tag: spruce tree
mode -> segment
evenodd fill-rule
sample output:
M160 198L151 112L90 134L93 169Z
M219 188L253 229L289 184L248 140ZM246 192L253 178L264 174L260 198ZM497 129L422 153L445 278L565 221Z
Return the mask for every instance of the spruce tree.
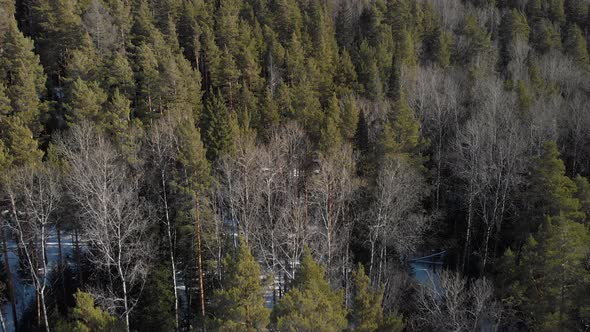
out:
M279 330L286 331L305 331L332 332L344 330L347 326L346 313L342 291L333 291L325 277L325 270L313 260L310 250L306 247L301 259L301 265L294 281L293 287L278 303L273 314Z
M214 323L215 329L225 331L265 331L270 319L270 310L265 307L263 295L264 291L260 280L261 272L260 266L252 255L250 249L241 236L236 253L226 258L224 262L224 277L222 282L223 288L214 292L214 302L217 309Z

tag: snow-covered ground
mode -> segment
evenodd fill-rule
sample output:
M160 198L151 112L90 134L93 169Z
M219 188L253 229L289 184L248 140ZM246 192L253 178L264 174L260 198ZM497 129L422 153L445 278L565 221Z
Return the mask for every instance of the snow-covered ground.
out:
M19 273L19 259L17 251L17 243L13 240L7 241L9 263L14 284L18 320L22 317L27 308L35 302L35 289L32 283L25 281L21 276L28 276L28 270L23 273ZM53 270L57 265L59 261L59 249L57 237L57 233L55 229L50 229L48 239L46 245L47 249L48 271L47 275L50 275ZM63 259L67 262L73 262L74 246L72 237L62 232L61 240ZM7 331L15 331L15 326L10 302L6 302L1 309L6 325ZM4 263L3 252L0 257Z

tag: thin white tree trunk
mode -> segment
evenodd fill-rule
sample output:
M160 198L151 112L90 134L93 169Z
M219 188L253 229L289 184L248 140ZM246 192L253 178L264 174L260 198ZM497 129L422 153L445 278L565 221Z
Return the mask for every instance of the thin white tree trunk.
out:
M179 326L179 304L177 286L176 266L175 262L174 251L174 243L172 235L171 226L171 221L169 215L169 209L167 199L166 187L164 171L163 169L161 173L162 185L163 199L165 211L165 215L166 221L169 250L170 259L174 294L175 321L175 329L178 330Z

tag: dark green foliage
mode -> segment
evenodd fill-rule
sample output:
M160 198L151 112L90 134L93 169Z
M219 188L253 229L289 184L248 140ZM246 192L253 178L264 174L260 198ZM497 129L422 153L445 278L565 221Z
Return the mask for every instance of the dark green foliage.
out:
M165 266L156 266L151 269L151 273L145 285L138 303L138 307L132 318L136 321L133 325L139 330L174 331L174 297L172 287L169 281L171 272Z
M574 330L589 320L588 310L590 303L584 294L584 290L589 284L588 273L585 267L588 251L588 243L590 237L585 226L568 219L562 213L553 217L547 217L537 234L529 238L517 260L515 253L509 250L504 255L504 263L503 278L509 279L505 281L506 295L505 301L508 305L519 309L527 315L531 325L542 330Z
M76 305L72 310L67 321L59 321L55 329L58 331L93 332L122 331L124 328L121 323L114 317L96 307L94 298L89 294L78 290L75 295L76 301Z
M556 143L550 141L545 143L542 155L537 159L534 171L531 180L530 201L534 206L535 213L541 218L545 216L554 216L562 214L566 218L570 220L578 220L584 216L579 212L580 205L580 201L573 196L576 191L576 186L574 182L565 175L565 167L563 162L559 157L559 153Z
M384 288L373 289L370 284L370 279L366 274L363 266L359 264L356 270L353 274L354 282L354 289L353 306L351 312L351 321L354 331L364 332L381 331L402 331L404 326L401 318L395 315L385 318L382 306Z
M564 46L567 53L571 55L576 62L582 67L587 69L589 65L589 59L586 39L583 34L581 29L575 24L574 24L569 27L565 41Z
M231 257L227 257L224 263L225 277L222 283L222 290L217 290L214 294L214 301L216 309L216 317L213 323L216 330L231 331L264 331L270 320L270 310L265 307L263 295L263 289L260 278L261 273L260 267L252 255L248 246L242 237L240 239L239 245L236 253Z
M293 289L286 293L276 306L273 313L277 326L280 330L293 331L319 331L326 332L343 330L347 325L343 294L341 291L333 291L325 278L325 270L314 261L308 248L306 248L302 257L301 265L293 285Z
M219 93L211 95L207 100L201 119L201 128L203 135L203 143L207 151L207 159L214 162L222 153L229 153L232 151L233 137L235 134L235 124L237 120L234 115L229 112L226 106L223 96Z

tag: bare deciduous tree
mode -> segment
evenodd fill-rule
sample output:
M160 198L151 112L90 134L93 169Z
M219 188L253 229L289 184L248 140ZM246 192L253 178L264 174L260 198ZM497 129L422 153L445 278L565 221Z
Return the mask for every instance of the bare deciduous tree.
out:
M405 259L414 252L422 240L422 236L428 225L428 218L421 209L421 201L424 197L427 189L425 181L415 168L402 158L396 158L386 162L382 167L378 176L373 200L366 219L369 224L369 234L370 250L369 275L375 284L380 285L387 266L387 247L391 246L401 259Z
M91 262L117 278L119 285L97 288L97 297L110 310L119 313L124 319L128 331L129 329L129 316L137 301L130 296L138 293L131 290L136 286L143 287L148 271L148 262L152 252L151 242L146 235L147 226L150 221L149 210L146 204L139 195L140 179L136 174L132 174L115 149L105 138L97 134L88 124L72 128L68 137L59 143L59 151L67 160L71 168L69 181L67 185L80 212L82 230L91 248L89 258Z
M460 331L497 330L501 315L501 307L495 300L493 296L493 286L490 281L484 278L469 282L457 272L444 271L434 278L429 286L419 286L416 295L416 300L418 308L417 322L418 328L442 331Z
M345 144L339 150L330 155L319 157L319 167L312 177L309 188L310 202L313 212L314 227L316 228L312 246L326 265L330 282L335 282L338 271L346 270L345 266L349 264L348 257L349 231L352 221L348 214L351 204L355 185L354 180L354 160L351 147ZM340 261L339 267L333 265L335 261Z
M433 151L433 161L436 166L436 173L434 185L434 195L435 207L438 208L440 203L443 177L442 176L443 169L447 162L447 156L445 148L458 129L460 121L464 116L462 107L460 105L462 97L458 83L456 82L457 78L446 72L436 67L427 67L421 69L418 74L414 104L422 125L422 135L430 140Z
M48 287L46 243L53 215L57 208L60 201L61 194L59 184L59 174L45 165L34 167L27 167L16 170L9 180L6 188L11 208L11 220L9 224L13 232L17 237L19 245L24 254L25 264L31 278L38 297L38 320L41 320L40 309L42 310L42 317L46 331L49 331L48 314L46 304L46 291Z
M454 171L464 181L467 210L467 220L464 257L464 269L468 259L470 247L474 229L474 222L481 219L483 226L481 264L481 272L485 270L489 256L489 243L493 235L500 233L506 213L509 208L514 188L519 183L523 167L523 156L526 151L526 145L522 135L522 127L514 111L514 98L505 92L502 82L493 79L481 82L476 88L479 96L483 96L479 102L478 110L459 132L455 143L456 161Z
M178 295L177 264L175 255L176 245L176 229L173 218L171 216L171 210L169 192L170 190L169 185L175 156L174 139L175 123L168 117L164 117L152 126L148 134L145 146L149 155L150 168L154 173L157 183L157 192L163 213L162 221L165 225L172 277L172 281L174 298L175 320L175 326L178 331L179 325L179 300Z

